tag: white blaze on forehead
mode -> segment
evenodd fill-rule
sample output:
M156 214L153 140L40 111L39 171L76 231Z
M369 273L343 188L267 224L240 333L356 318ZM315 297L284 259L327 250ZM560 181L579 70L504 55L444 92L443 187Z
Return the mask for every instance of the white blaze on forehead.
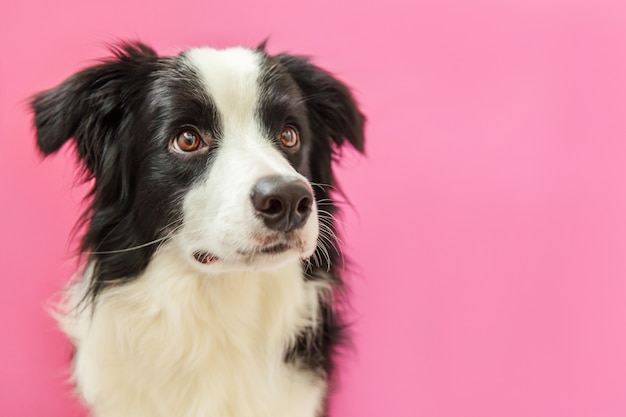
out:
M261 94L260 79L262 73L263 55L256 51L240 47L219 50L208 48L197 48L188 50L183 56L187 63L196 70L215 106L219 115L222 141L213 163L213 171L220 173L219 178L223 179L231 176L230 172L235 172L235 165L239 164L241 169L253 169L249 176L256 181L263 175L298 175L278 149L274 148L257 114ZM241 177L239 181L252 179ZM236 158L230 153L236 151Z
M259 89L258 82L260 71L260 54L248 49L238 47L221 50L209 48L200 48L188 50L184 55L188 63L197 69L220 115L224 137L234 133L242 134L242 129L251 128L258 131L255 114L259 99Z

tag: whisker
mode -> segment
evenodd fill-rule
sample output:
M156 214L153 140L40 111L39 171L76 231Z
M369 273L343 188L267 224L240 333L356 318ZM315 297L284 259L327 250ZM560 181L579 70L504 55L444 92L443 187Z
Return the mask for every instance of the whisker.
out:
M98 255L111 254L128 252L136 250L150 246L160 242L167 239L168 236L159 238L149 242L139 245L128 248L121 249L117 250L101 251L87 251L82 253L88 255Z
M327 188L332 189L336 188L335 186L331 184L319 183L313 182L309 182L312 186L316 186L322 188Z
M343 243L341 239L330 225L324 224L322 221L320 224L320 230L322 230L328 233L330 239L336 241L340 244L344 244Z
M319 246L318 246L321 250L321 252L327 262L327 272L329 272L331 267L332 262L330 256L330 255L325 245L324 245L321 241Z
M313 255L312 254L312 258L314 262L315 267L321 267L321 262L319 256L319 251L316 247L316 249Z
M136 246L116 250L102 251L86 251L82 254L89 255L100 255L122 253L129 252L147 247L159 243L157 250L161 248L166 241L170 239L173 234L177 232L186 225L195 222L205 221L208 218L200 218L186 221L173 228L167 235ZM175 220L160 229L163 231L167 229L171 226L180 221L181 220ZM203 230L201 228L184 231L187 233L192 233ZM110 233L112 233L113 229Z
M341 227L342 228L346 226L346 222L327 211L318 209L318 213L320 214L319 219L322 222L331 226L335 223Z
M320 234L319 238L323 240L322 244L323 243L326 243L330 245L335 251L337 253L341 256L341 252L330 237Z

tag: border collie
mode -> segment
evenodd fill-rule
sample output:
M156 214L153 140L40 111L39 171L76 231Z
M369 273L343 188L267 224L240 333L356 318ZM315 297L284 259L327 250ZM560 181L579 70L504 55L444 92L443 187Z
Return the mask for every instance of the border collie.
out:
M112 57L74 75L55 88L36 95L31 102L39 150L47 156L72 139L86 178L93 181L89 206L82 219L85 232L81 248L85 263L68 289L60 322L75 347L72 371L74 384L96 417L316 417L325 415L334 348L339 340L341 325L333 305L333 292L340 284L340 262L333 215L335 210L331 194L334 182L331 164L344 144L363 152L364 119L347 87L327 72L311 64L306 58L284 54L270 56L264 48L189 49L176 56L161 57L142 43L125 43L113 49Z

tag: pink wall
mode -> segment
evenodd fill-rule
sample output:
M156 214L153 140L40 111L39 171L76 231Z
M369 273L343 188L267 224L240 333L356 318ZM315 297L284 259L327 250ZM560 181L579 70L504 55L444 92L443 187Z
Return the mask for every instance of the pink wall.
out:
M626 5L625 1L517 0L379 2L320 0L306 2L237 0L215 2L195 0L145 1L19 0L0 5L0 132L0 261L0 416L84 416L65 383L70 348L43 308L71 273L73 263L67 237L77 216L82 190L71 189L73 174L68 154L42 163L35 152L25 101L30 94L55 84L104 53L103 44L116 39L143 39L165 54L190 45L254 45L270 35L270 50L306 53L353 85L368 117L368 159L349 156L339 175L355 207L346 210L346 251L356 264L352 276L355 353L344 362L341 387L334 404L335 416L452 417L626 416Z

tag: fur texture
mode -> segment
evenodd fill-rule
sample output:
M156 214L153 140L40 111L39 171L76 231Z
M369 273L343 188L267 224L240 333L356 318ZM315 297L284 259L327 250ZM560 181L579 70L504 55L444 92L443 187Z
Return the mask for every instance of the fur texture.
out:
M60 323L76 347L72 373L78 390L97 417L163 416L196 417L320 416L324 414L333 354L340 336L340 325L333 308L333 289L340 285L337 244L333 219L335 208L330 193L334 183L331 164L335 150L347 143L363 151L363 118L346 86L304 58L283 54L272 57L262 50L196 48L172 57L160 57L146 45L135 43L116 48L111 59L77 73L58 86L32 98L39 149L48 156L72 138L86 177L94 180L89 207L82 219L87 229L81 245L86 265L69 288ZM301 215L301 221L291 228L274 228L268 217ZM259 202L252 197L269 178L279 186Z

